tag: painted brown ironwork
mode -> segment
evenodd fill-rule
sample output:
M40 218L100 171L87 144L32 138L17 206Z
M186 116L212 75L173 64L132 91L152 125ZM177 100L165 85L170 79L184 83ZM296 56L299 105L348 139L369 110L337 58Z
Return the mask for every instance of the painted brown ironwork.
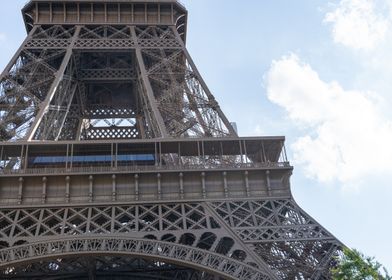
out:
M283 137L239 137L205 83L185 46L188 11L176 0L30 0L22 10L28 35L0 77L0 279L169 279L186 280L251 279L330 279L329 269L335 265L335 257L343 245L295 203L290 190L291 166L286 157Z

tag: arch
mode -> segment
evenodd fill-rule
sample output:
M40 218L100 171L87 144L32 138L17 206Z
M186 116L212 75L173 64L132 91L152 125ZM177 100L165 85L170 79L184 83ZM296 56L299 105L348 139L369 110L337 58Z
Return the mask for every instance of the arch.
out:
M172 234L165 234L167 235L163 235L161 239L162 241L167 242L176 242L176 237Z
M195 235L194 235L190 233L186 233L182 235L179 241L180 244L191 246L193 245L196 239Z
M197 247L202 249L207 250L211 249L212 245L213 245L217 238L217 237L214 233L206 232L207 233L203 233L203 234L198 242Z
M10 247L9 246L8 242L4 241L0 241L0 249L6 248Z
M247 256L246 252L245 252L241 250L236 250L232 253L231 258L233 258L234 259L242 262L243 261L247 258Z
M235 243L233 239L228 237L224 237L222 238L221 238L217 246L215 251L220 254L227 255L231 249L234 245Z
M19 246L25 244L27 244L27 241L25 240L20 240L16 241L13 245L15 246Z
M145 239L152 240L157 240L157 237L154 235L147 235L143 238Z
M0 279L3 275L7 279L28 279L32 278L37 279L54 280L67 279L71 280L76 279L88 279L91 273L94 275L94 279L100 280L109 279L123 280L127 279L174 280L210 280L217 279L216 275L203 271L159 261L147 260L142 258L125 256L78 256L74 257L65 257L57 259L43 260L33 263L29 263L27 270L25 266L17 266L6 270L0 271ZM219 277L220 280L224 279Z
M16 266L39 261L76 256L95 256L99 255L106 256L130 256L151 259L155 261L160 261L208 272L227 279L234 279L249 280L256 279L265 280L274 279L269 273L252 267L244 263L222 255L192 247L173 243L154 240L137 239L122 237L109 237L101 236L99 237L75 237L60 239L50 239L0 250L0 269Z

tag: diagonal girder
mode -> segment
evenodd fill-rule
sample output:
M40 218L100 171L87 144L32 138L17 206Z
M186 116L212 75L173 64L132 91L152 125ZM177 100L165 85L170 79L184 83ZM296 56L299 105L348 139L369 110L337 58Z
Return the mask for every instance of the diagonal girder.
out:
M64 76L67 67L71 59L73 51L73 46L78 38L81 27L77 27L77 28L73 37L71 45L68 48L64 58L60 67L56 74L55 80L53 82L43 102L40 107L40 109L35 119L27 136L27 140L32 141L34 138L37 130L42 121L44 116L48 111L50 104L58 89L60 83Z

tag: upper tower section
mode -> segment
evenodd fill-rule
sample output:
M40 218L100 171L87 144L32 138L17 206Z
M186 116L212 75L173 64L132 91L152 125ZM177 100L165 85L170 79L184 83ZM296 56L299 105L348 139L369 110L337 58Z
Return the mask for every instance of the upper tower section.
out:
M103 25L108 24L112 25L116 24L127 25L171 25L176 26L179 34L185 39L187 23L187 9L176 0L80 0L76 1L68 0L30 0L22 10L27 31L30 31L35 24L44 25Z
M28 34L25 40L0 76L0 141L77 141L172 138L237 137L237 134L202 78L185 46L187 22L187 10L176 0L30 0L22 11Z

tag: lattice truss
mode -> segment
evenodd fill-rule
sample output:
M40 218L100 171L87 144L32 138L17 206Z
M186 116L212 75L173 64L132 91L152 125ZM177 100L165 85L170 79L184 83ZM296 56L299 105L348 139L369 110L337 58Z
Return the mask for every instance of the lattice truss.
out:
M108 25L70 27L56 25L52 26L35 26L12 62L1 76L0 87L0 140L29 139L48 140L109 139L149 138L165 136L183 137L206 136L224 136L235 135L234 131L200 76L175 28L162 26L137 27ZM93 103L99 94L112 96L113 102L101 99L100 103ZM142 53L138 57L135 52Z
M60 259L35 263L22 267L16 267L2 272L1 279L26 279L37 280L46 279L50 280L61 279L86 279L88 275L92 279L150 279L173 280L222 280L222 278L217 277L205 272L161 262L153 261L146 259L127 257L117 257L104 256L100 257L71 257Z
M258 266L254 254L239 240L228 231L208 205L196 203L192 204L164 204L121 206L39 209L5 210L1 211L0 225L2 229L0 233L0 243L2 248L0 252L0 267L3 266L2 274L23 272L23 268L18 268L18 263L29 258L43 257L61 258L75 253L80 254L84 252L100 254L127 254L151 256L154 261L180 262L187 266L199 266L199 271L210 271L218 275L226 275L225 278L242 279L271 279L264 266ZM51 261L48 265L53 266Z
M36 113L43 102L59 68L62 60L65 54L65 50L23 50L17 58L11 68L9 72L2 75L0 83L0 140L14 140L22 138L25 136L35 117Z
M2 247L0 254L2 262L15 263L29 257L46 255L49 240L55 240L52 248L62 253L72 247L73 252L89 250L124 251L123 247L119 248L121 242L133 242L132 253L139 253L138 241L144 244L152 244L150 250L155 250L156 257L188 259L189 250L195 250L192 262L201 263L208 257L212 263L217 258L234 266L229 274L237 272L236 279L330 279L329 270L334 261L334 257L341 246L334 237L319 225L290 200L267 200L263 201L244 201L204 203L162 204L123 206L2 210L0 215L0 243ZM155 246L168 246L168 254L163 254L162 248ZM184 253L172 254L177 249L184 248ZM223 268L217 263L214 269L221 272ZM256 272L261 278L252 278Z
M233 133L231 126L227 121L220 109L218 104L210 93L206 87L199 74L190 60L185 48L181 48L181 40L172 28L151 27L141 28L137 27L136 32L138 39L138 44L143 46L142 51L144 61L149 79L151 83L158 106L168 132L173 136L226 136Z
M215 209L219 215L248 245L252 247L259 257L265 261L276 273L281 279L330 279L329 269L335 264L335 258L341 246L332 235L323 228L313 219L297 206L293 200L267 200L265 201L246 201L218 202L213 204Z

